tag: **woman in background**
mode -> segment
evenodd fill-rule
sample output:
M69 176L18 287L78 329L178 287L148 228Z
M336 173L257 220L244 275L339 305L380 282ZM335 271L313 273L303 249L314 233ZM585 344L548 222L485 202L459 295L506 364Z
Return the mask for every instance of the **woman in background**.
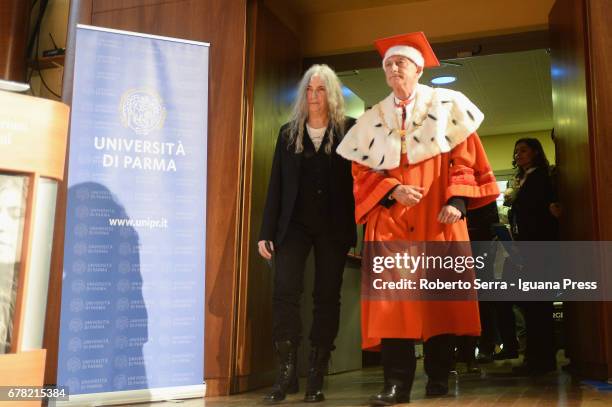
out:
M511 205L511 213L509 217L514 239L522 241L545 241L558 240L558 224L556 218L551 212L550 205L556 201L552 180L549 173L549 163L539 140L532 138L521 138L515 144L513 159L513 166L517 169L515 183L517 187Z
M551 212L550 207L552 203L556 202L553 185L549 172L549 163L539 140L532 138L521 138L515 144L513 159L513 165L517 170L515 184L517 188L512 199L509 217L514 239L518 241L558 241L558 226L557 219ZM524 309L527 334L527 343L524 364L514 369L514 373L535 375L545 373L556 369L556 363L553 332L553 304L549 302L532 301L522 303ZM527 259L525 275L534 280L546 265L540 258Z
M305 402L318 402L325 399L322 391L323 379L339 328L340 292L346 256L350 247L355 244L356 232L352 186L351 163L338 155L335 149L355 120L344 116L344 103L340 82L335 73L326 65L313 65L304 75L300 83L290 122L281 127L276 146L258 246L259 254L267 260L274 260L273 317L273 340L279 363L279 374L271 392L263 400L267 402L283 401L288 393L298 392L296 368L297 348L301 340L300 300L302 292L305 263L309 252L314 248L315 276L313 295L313 320L310 332L311 348Z

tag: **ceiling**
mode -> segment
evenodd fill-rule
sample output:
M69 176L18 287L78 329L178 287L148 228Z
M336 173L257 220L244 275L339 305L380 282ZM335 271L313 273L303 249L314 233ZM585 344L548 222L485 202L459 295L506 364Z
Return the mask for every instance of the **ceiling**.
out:
M553 127L552 118L551 80L550 73L550 56L545 49L490 55L459 59L448 61L460 63L461 66L446 65L425 71L419 83L430 85L431 77L452 75L457 77L456 82L442 86L465 93L485 114L485 120L478 131L481 136L500 134L522 133L539 130L548 130ZM385 81L382 69L374 68L355 71L338 72L342 82L364 101L366 106L371 106L386 97L390 91Z
M344 0L281 0L284 2L298 15L304 15L354 10L359 9L379 7L418 2L427 1L429 0L352 0L348 1Z

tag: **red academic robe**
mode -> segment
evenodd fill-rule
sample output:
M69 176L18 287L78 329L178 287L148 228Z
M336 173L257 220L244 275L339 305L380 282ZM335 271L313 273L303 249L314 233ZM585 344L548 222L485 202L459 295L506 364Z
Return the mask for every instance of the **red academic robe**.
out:
M353 162L354 192L356 208L356 219L359 224L367 223L364 241L389 241L396 240L419 241L469 241L468 233L465 219L449 225L437 222L437 215L451 196L468 197L468 209L478 208L495 200L500 193L478 135L473 133L449 152L442 153L415 164L408 164L406 155L402 154L400 164L397 168L381 171L374 171L366 166ZM477 301L391 301L362 299L362 347L366 349L377 348L381 338L412 338L426 340L435 335L448 334L480 336L480 326ZM387 209L379 203L393 186L401 184L424 186L423 199L416 205L410 208L397 203Z

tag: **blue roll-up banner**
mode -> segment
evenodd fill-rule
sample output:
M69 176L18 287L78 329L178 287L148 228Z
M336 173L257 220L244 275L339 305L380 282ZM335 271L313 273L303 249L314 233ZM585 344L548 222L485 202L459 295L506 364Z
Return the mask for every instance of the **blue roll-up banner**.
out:
M102 403L203 395L204 304L206 204L208 82L209 45L204 43L78 25L77 29L70 145L58 374L58 385L68 386L71 400L92 398Z

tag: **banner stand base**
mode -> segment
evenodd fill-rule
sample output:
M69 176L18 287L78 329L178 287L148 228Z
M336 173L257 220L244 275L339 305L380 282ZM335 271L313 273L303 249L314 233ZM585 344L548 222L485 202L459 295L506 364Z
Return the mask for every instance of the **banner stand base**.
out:
M87 407L149 402L166 401L183 399L198 398L204 397L206 392L206 384L199 385L136 390L83 394L75 395L69 397L69 401L58 401L54 404L59 407L70 406L80 406Z

